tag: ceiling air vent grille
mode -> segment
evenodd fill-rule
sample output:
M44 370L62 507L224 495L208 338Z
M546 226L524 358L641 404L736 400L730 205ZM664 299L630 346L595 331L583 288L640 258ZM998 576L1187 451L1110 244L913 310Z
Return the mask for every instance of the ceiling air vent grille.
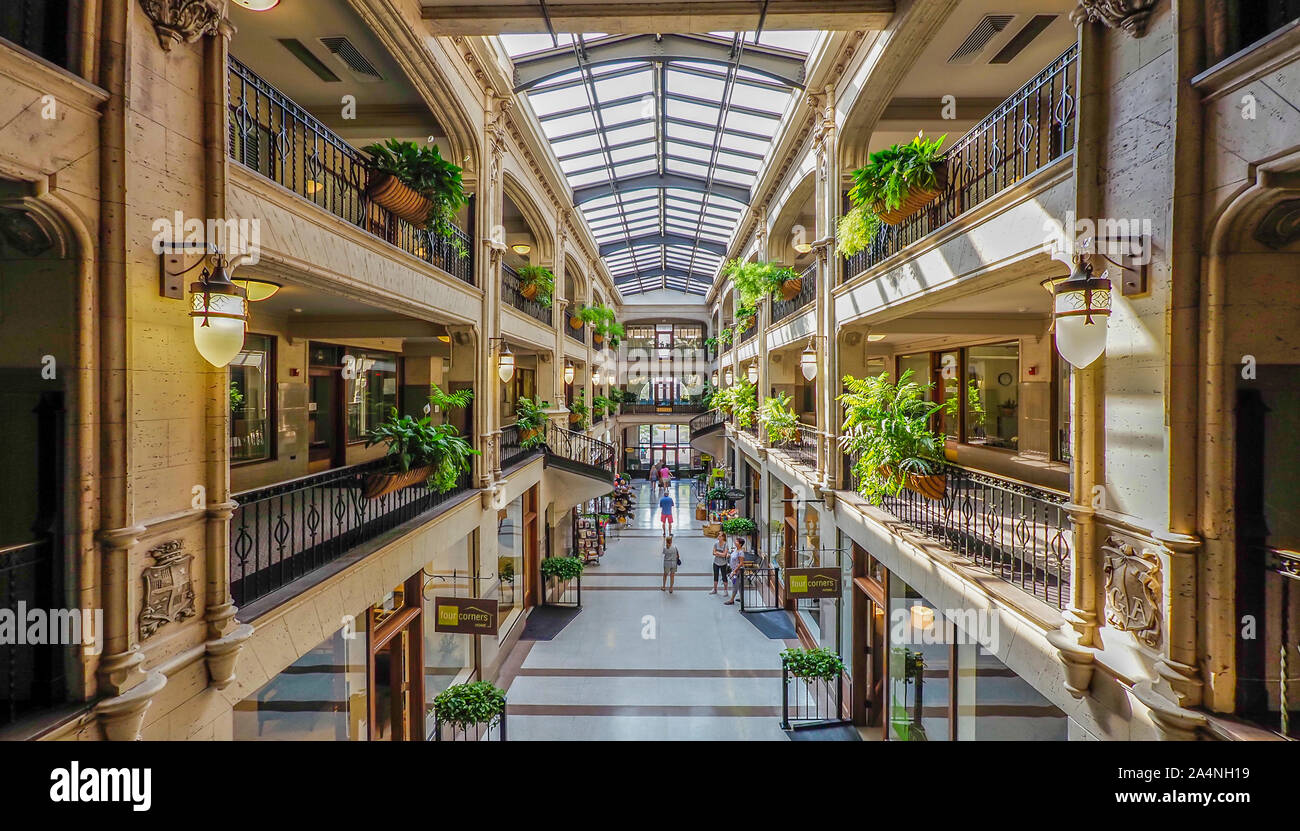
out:
M973 62L997 35L1004 31L1013 19L1015 15L1005 14L1003 15L989 15L985 16L948 60L949 64L964 64Z
M373 65L345 36L320 38L320 42L358 77L358 81L369 82L383 81L383 77Z
M1033 41L1057 19L1058 15L1052 14L1039 14L1033 16L1029 22L1014 36L990 62L992 64L1006 64L1011 62Z

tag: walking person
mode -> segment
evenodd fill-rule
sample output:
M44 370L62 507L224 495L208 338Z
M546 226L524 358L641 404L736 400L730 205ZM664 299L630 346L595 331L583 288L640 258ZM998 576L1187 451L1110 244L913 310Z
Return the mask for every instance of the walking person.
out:
M670 488L672 476L671 469L665 464L660 468L659 473L661 486L664 493L667 493Z
M729 550L728 539L725 533L719 532L713 548L713 587L709 594L727 593L727 577L729 573Z
M666 491L659 501L661 513L661 526L665 537L670 538L672 533L672 529L674 518L674 512L675 504L671 496Z
M732 590L729 599L725 601L725 605L733 605L737 595L741 589L742 571L745 555L745 537L737 537L735 543L728 560L728 564L732 585Z
M665 590L669 593L673 593L676 572L681 563L679 551L673 543L673 537L669 535L664 538L663 559L663 581L661 585L661 591Z
M660 465L656 460L652 466L647 477L648 481L653 485L659 481L659 471Z

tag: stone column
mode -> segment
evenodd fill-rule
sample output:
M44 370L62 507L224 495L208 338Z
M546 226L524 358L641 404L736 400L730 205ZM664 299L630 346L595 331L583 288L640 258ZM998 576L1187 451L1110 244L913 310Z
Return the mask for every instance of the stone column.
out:
M814 247L817 259L816 333L814 347L818 353L819 371L817 378L817 428L818 432L817 475L822 488L834 488L839 479L839 466L835 443L840 421L835 397L838 387L838 362L834 336L835 328L834 311L830 295L837 282L840 263L834 252L834 228L840 205L840 182L834 86L828 85L821 96L810 96L808 102L818 113L813 135L815 163L814 212L816 225Z
M478 341L478 373L475 418L484 451L479 476L480 487L491 485L501 479L500 450L501 426L500 402L502 385L496 370L497 356L503 341L493 339L501 336L501 267L506 247L503 219L504 189L503 158L508 151L508 123L513 102L505 98L495 98L486 115L485 144L487 148L487 174L476 197L476 217L481 244L477 278L483 290L482 325Z

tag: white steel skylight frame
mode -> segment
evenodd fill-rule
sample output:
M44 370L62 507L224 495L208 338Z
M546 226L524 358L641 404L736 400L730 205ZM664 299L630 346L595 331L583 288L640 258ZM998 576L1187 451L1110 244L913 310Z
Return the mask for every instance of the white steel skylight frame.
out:
M705 296L719 268L762 164L795 90L802 85L805 57L816 33L782 33L786 40L806 47L801 52L754 42L753 33L716 33L709 35L558 36L552 48L550 36L501 36L503 44L515 61L516 92L526 93L622 294L632 294L664 288Z

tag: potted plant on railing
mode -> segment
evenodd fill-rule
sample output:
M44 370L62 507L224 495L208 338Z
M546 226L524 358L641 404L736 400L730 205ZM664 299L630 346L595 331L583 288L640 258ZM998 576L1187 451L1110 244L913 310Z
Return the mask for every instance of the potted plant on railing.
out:
M734 330L730 327L724 327L718 331L718 340L723 349L729 348L734 338L735 334Z
M550 269L539 265L524 265L517 270L519 278L521 296L528 300L534 300L546 308L550 308L553 302L554 282L554 276Z
M753 307L762 296L770 296L774 299L790 300L802 290L802 276L790 267L774 262L745 262L738 260L731 260L724 268L724 275L732 279L740 295L742 307ZM741 308L735 313L738 320L742 318ZM741 330L746 330L749 326L744 326Z
M468 734L470 728L482 725L485 733L499 723L501 740L505 740L506 693L488 681L478 681L469 683L450 686L435 697L430 713L439 729L443 725L449 725ZM441 729L436 738L441 740Z
M369 474L363 483L362 497L373 499L424 481L429 489L444 493L454 488L462 473L470 469L471 456L479 454L452 424L433 424L429 415L416 419L408 415L399 417L398 410L393 407L388 421L371 430L366 447L385 443L390 466L388 471ZM435 385L429 398L431 410L435 407L443 409L467 406L472 397L472 390L445 393Z
M871 154L868 163L852 173L854 184L849 192L851 203L875 214L883 224L896 225L931 202L940 195L947 182L947 164L939 153L947 136L930 141L919 135L907 144L897 144Z
M541 560L541 571L556 599L566 594L570 582L581 577L585 567L582 559L575 557L549 557Z
M865 206L855 205L838 220L836 228L837 251L841 256L850 257L868 248L874 241L882 223L879 216Z
M735 417L737 426L746 429L754 426L755 422L757 407L755 387L746 380L740 380L728 390L730 394L729 401L732 413Z
M579 430L585 430L589 426L588 421L590 414L590 410L585 399L585 390L579 390L575 396L573 401L569 406L569 422Z
M614 320L612 310L608 316L593 324L593 342L598 345L604 342L608 336L610 347L616 347L625 333L624 326Z
M911 381L912 371L907 370L895 385L886 373L867 379L844 376L846 391L838 397L845 414L841 444L844 450L855 458L853 473L858 479L858 492L874 504L879 504L885 496L896 497L905 487L931 499L942 499L946 489L946 475L943 470L945 436L930 430L931 418L941 410L955 411L955 399L937 404L928 400L932 384L923 386Z
M520 397L516 402L516 427L518 431L521 449L529 450L539 447L545 443L545 426L547 419L546 407L550 405L546 402L541 402L525 397Z
M614 404L609 398L603 395L596 395L593 399L593 412L602 417L606 415L612 415Z
M776 396L767 398L758 409L757 416L766 429L769 444L775 446L787 444L798 438L800 425L798 417L793 411L791 397L787 394L781 393Z
M372 157L366 193L369 199L392 213L449 241L462 257L469 252L456 233L456 213L468 200L464 190L461 168L442 158L436 144L420 145L414 142L390 139L380 144L372 144L362 149Z
M736 309L736 330L742 333L747 331L754 326L756 320L757 312L756 306L741 304Z
M790 676L802 679L810 685L818 679L829 683L841 678L845 670L845 664L838 654L832 650L824 648L790 648L779 653L783 664Z

